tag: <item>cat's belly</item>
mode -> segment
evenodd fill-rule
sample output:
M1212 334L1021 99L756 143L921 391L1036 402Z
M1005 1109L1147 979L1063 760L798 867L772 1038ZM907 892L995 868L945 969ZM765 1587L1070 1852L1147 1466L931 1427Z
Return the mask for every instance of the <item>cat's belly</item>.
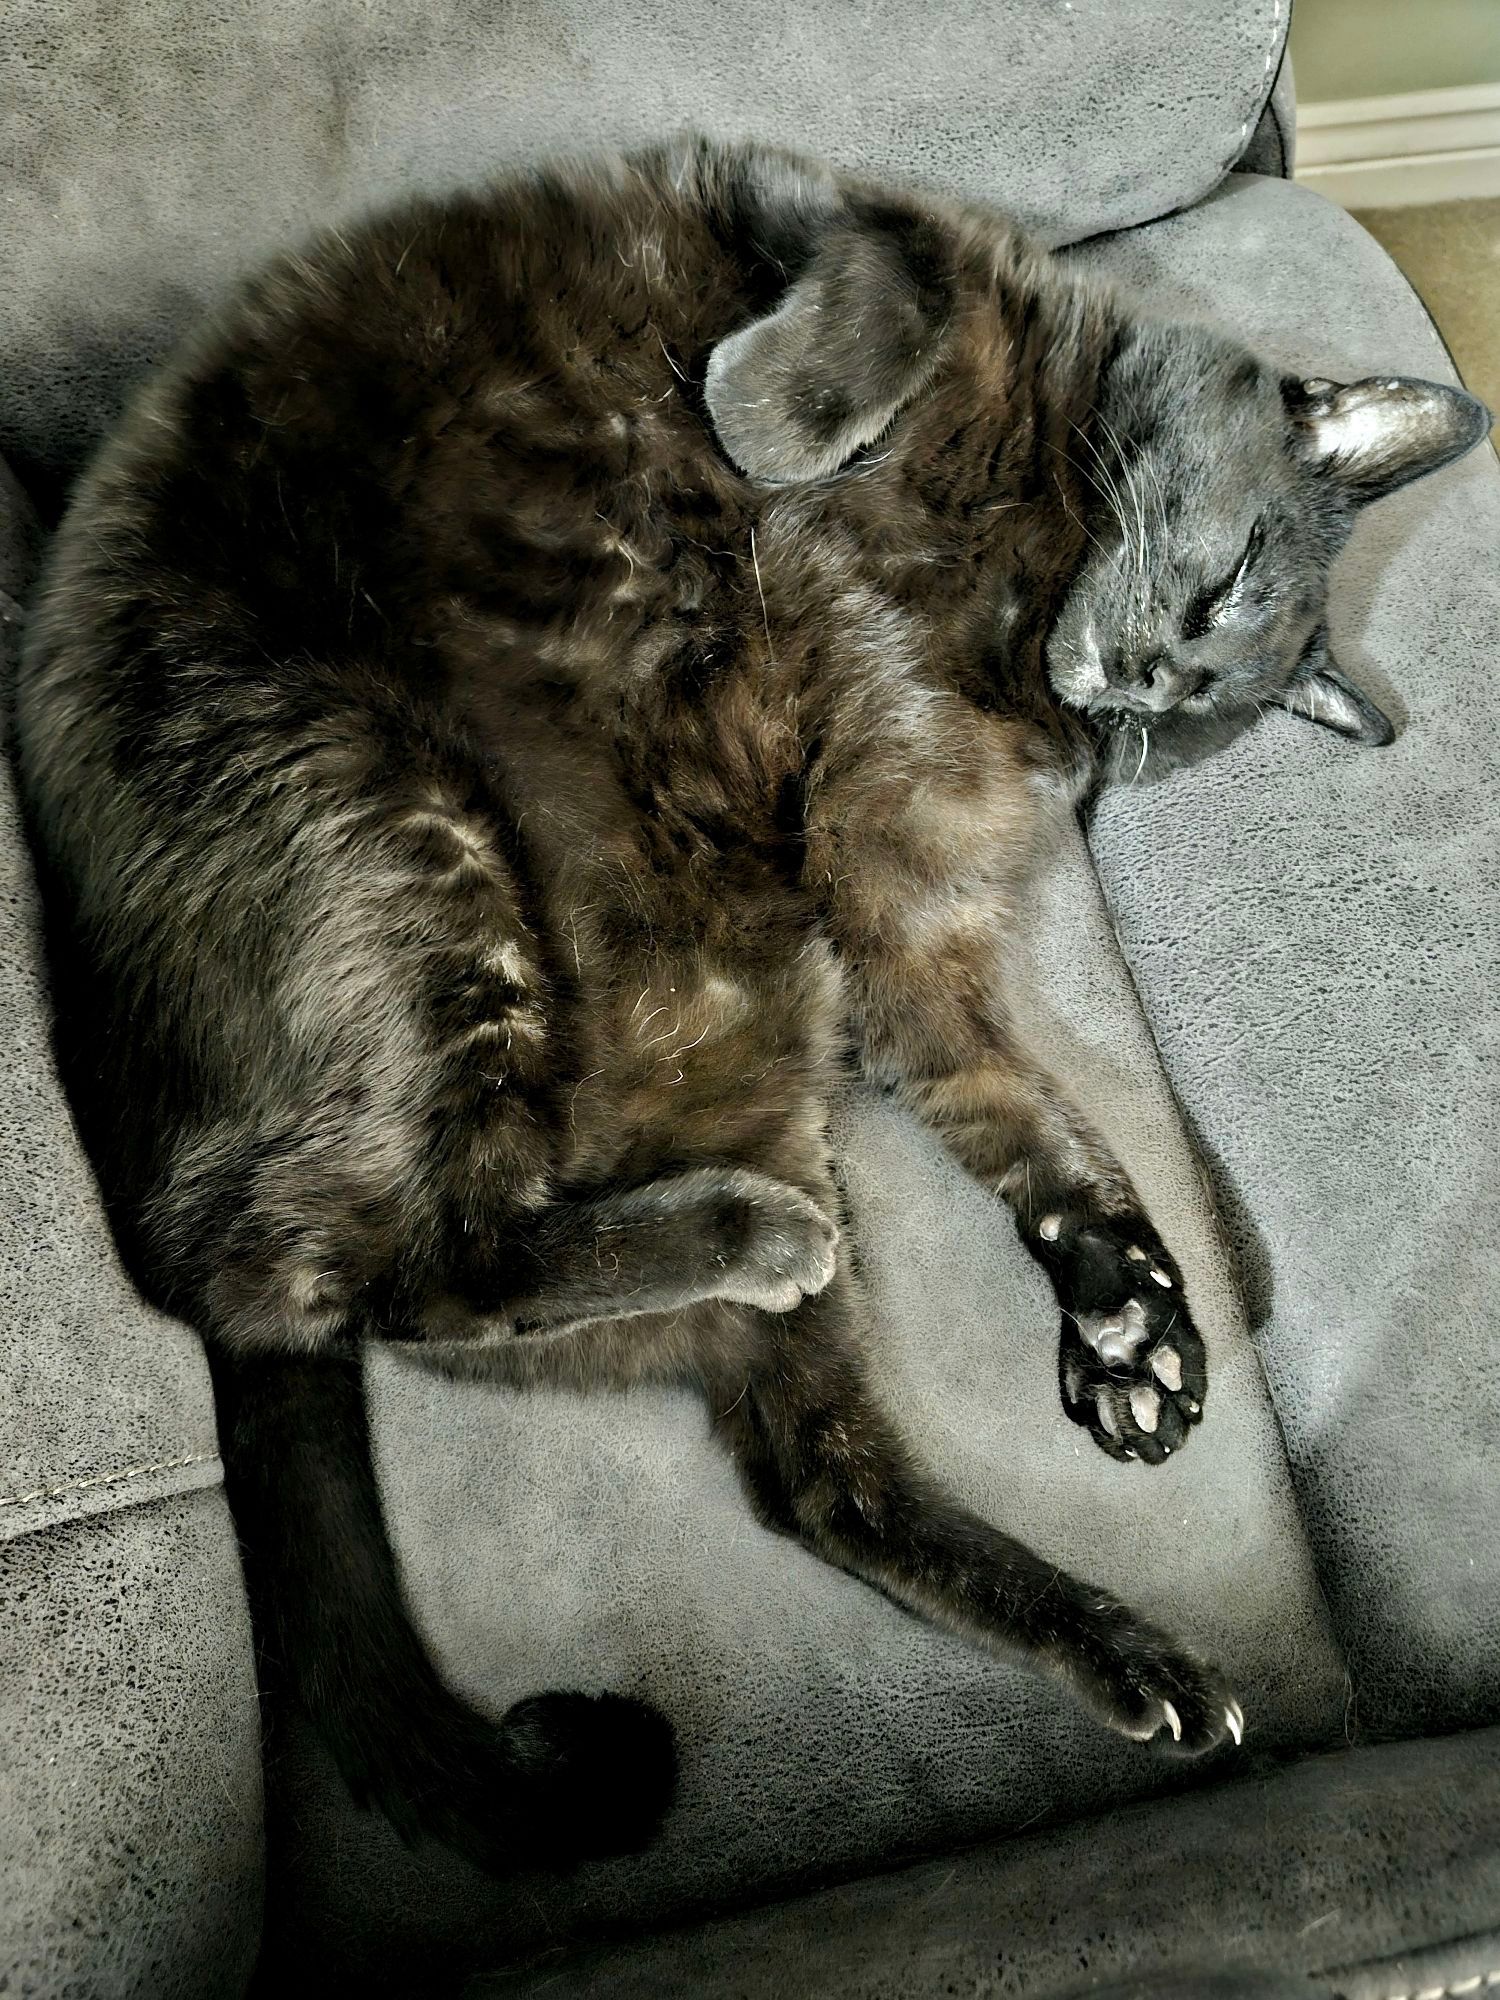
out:
M653 948L649 942L584 970L574 1079L567 1088L560 1165L568 1182L644 1178L670 1164L733 1160L799 1183L822 1156L823 1106L845 1039L845 995L836 959L826 939L810 926L782 952L770 952L762 938L755 949Z

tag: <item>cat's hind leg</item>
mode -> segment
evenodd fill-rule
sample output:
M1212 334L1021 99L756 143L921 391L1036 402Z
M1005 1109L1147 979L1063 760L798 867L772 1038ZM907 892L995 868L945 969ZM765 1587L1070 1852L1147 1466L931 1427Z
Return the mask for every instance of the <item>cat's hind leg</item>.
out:
M1097 1718L1121 1734L1186 1754L1200 1754L1243 1734L1243 1713L1220 1674L1094 1586L1068 1575L961 1506L921 1469L867 1385L860 1326L863 1307L843 1267L830 1285L787 1317L758 1316L755 1356L739 1376L727 1370L712 1384L718 1425L763 1519L916 1613L992 1651L1063 1679Z

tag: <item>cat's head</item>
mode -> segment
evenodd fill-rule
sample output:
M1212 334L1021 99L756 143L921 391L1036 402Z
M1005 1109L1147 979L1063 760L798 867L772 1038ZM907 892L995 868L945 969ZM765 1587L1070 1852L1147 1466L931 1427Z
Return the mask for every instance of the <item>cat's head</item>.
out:
M1129 776L1199 758L1242 732L1267 706L1278 705L1367 745L1385 745L1395 733L1387 717L1337 669L1328 652L1324 609L1329 571L1363 505L1463 455L1489 431L1489 412L1463 391L1420 380L1378 377L1345 384L1288 376L1205 328L1147 322L1133 328L1104 377L1097 409L1078 433L1073 454L1091 489L1089 552L1072 582L1046 646L1047 676L1056 695L1105 733L1112 770Z
M875 443L887 458L922 436L924 404L952 404L951 361L1000 283L1056 290L1056 325L1046 338L1050 428L1065 438L1072 503L1062 490L1058 459L1041 458L1032 505L1063 509L1082 531L1083 551L1054 594L1042 660L1052 698L1082 718L1102 748L1105 772L1133 777L1195 759L1231 740L1274 704L1370 745L1392 740L1389 719L1335 667L1326 647L1325 604L1329 572L1361 506L1462 455L1489 431L1490 412L1464 392L1426 381L1380 378L1345 384L1289 376L1209 328L1145 318L1048 268L1000 220L842 192L833 180L787 161L745 194L756 242L777 236L776 264L793 278L774 309L718 343L708 362L704 397L720 441L736 464L767 483L826 483L855 466ZM1008 369L1011 344L999 337L976 368L984 339L967 338L966 394L984 400L983 368ZM979 436L980 465L994 454ZM956 470L944 490L961 492Z

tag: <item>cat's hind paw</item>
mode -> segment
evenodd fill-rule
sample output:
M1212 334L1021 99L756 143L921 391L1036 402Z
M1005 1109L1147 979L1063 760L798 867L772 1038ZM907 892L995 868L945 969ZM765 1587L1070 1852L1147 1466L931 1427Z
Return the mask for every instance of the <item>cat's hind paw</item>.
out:
M1108 1727L1132 1740L1148 1742L1161 1753L1178 1757L1197 1757L1228 1743L1240 1746L1245 1734L1244 1709L1217 1670L1175 1647L1154 1629L1130 1620L1084 1647L1079 1662L1084 1702Z
M1071 1419L1088 1429L1102 1449L1118 1459L1159 1463L1185 1444L1190 1427L1200 1422L1207 1377L1201 1340L1184 1313L1151 1333L1144 1329L1128 1301L1120 1315L1064 1317L1060 1341L1059 1374L1064 1409ZM1135 1341L1124 1353L1118 1350L1114 1324L1123 1320L1125 1342Z

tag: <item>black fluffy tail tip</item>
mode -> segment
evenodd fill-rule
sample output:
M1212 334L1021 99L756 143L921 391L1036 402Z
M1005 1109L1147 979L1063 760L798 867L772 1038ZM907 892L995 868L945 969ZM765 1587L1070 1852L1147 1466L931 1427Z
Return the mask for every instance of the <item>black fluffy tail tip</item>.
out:
M671 1804L678 1772L674 1733L669 1720L644 1702L620 1695L549 1692L527 1698L509 1709L500 1724L509 1750L531 1779L537 1807L537 1861L554 1866L591 1858L638 1851L654 1836Z

